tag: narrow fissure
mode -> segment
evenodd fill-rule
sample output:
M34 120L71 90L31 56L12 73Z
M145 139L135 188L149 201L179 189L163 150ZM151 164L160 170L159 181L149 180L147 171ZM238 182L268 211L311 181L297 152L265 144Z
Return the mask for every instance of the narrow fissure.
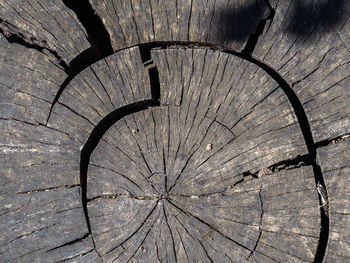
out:
M315 187L319 183L323 186L327 194L327 190L324 182L323 175L319 166L316 161L316 145L313 139L310 125L305 111L301 101L291 87L283 77L276 71L272 68L261 61L254 58L250 56L243 55L243 59L244 58L260 67L268 73L280 86L286 95L294 110L296 116L308 150L309 154L309 159L313 168L315 179ZM329 235L329 219L324 212L324 210L320 207L321 215L321 222L320 237L315 257L314 262L322 262L325 256ZM319 202L321 206L321 200L319 195Z
M150 82L151 94L152 98L155 102L159 102L157 106L161 105L159 104L160 98L160 88L159 73L157 67L154 63L152 59L151 52L153 45L148 43L147 44L143 44L139 45L139 51L141 60L144 66L145 70L148 70L148 73Z
M192 214L191 213L175 204L176 201L171 199L168 199L169 203L179 210L180 211L189 216L194 218L200 222L216 232L226 239L243 248L249 251L253 251L250 249L246 246L231 238L224 233L220 231L202 219Z
M233 187L239 184L244 182L245 178L250 177L257 178L255 179L262 177L262 176L272 174L283 170L287 170L296 169L305 166L310 166L312 165L312 161L309 154L298 156L296 157L291 159L283 160L274 164L271 165L253 173L249 171L243 172L242 175L242 179L237 182L233 185Z
M44 54L44 50L46 50L56 58L60 66L67 72L69 71L69 66L58 54L55 50L50 49L46 43L43 43L35 39L26 39L19 31L18 34L7 32L0 26L0 34L1 34L6 38L9 43L15 43L24 46L24 47L34 49ZM0 25L4 23L4 22L0 17Z
M157 67L153 65L150 52L152 48L162 48L180 45L184 47L196 47L209 48L235 55L248 61L253 63L264 70L275 80L276 80L290 101L298 120L309 154L304 156L299 156L294 159L284 161L269 167L272 172L281 169L288 169L300 165L312 165L314 172L316 184L319 183L326 189L321 169L316 160L316 152L317 148L340 142L349 138L349 134L344 135L336 138L315 143L313 139L310 125L306 113L300 100L286 80L275 70L261 61L251 56L268 20L272 20L275 13L270 4L265 0L270 9L270 14L264 19L260 21L254 34L250 36L246 45L241 53L223 48L215 45L209 45L205 43L187 43L181 42L155 43L144 44L140 45L140 51L141 59L149 73L152 99L138 102L124 106L110 113L94 128L81 152L80 171L80 184L82 191L82 202L89 233L78 239L62 245L61 247L82 241L91 234L91 228L88 216L87 207L87 177L88 167L91 155L106 132L114 123L128 115L153 107L160 105L160 88L159 73ZM80 72L94 63L114 53L111 44L110 37L100 18L96 14L88 0L82 1L76 1L62 0L65 5L74 11L80 21L86 29L91 47L85 50L70 62L69 65L59 56L57 52L36 41L28 40L21 34L14 34L5 32L0 27L0 31L10 43L16 43L26 47L31 48L43 53L45 49L57 59L60 66L67 72L68 76L59 89L52 103L47 122L48 121L54 106L58 101L64 90L75 76ZM329 218L321 208L321 225L320 238L314 262L322 262L325 255L329 233ZM258 176L258 174L249 174L249 171L246 175ZM0 18L0 25L3 21Z
M151 46L147 45L141 45L139 48L141 60L144 64L145 68L149 73L151 95L153 99L136 102L117 109L110 113L97 124L91 133L81 152L80 167L80 184L82 191L82 204L89 232L91 234L91 228L87 208L87 203L92 200L87 199L87 174L91 155L104 135L111 126L121 119L127 116L147 109L151 107L159 106L160 94L160 85L158 69L153 63L151 56ZM109 198L115 198L115 196L109 196Z
M153 45L148 43L146 44L141 44L139 47L139 51L141 60L144 65L147 66L147 62L148 63L152 62L151 51Z
M287 170L299 168L303 166L308 166L312 165L312 159L311 159L309 154L305 155L298 156L294 158L281 161L274 164L266 168L266 172L270 172L273 173L278 172L283 170ZM264 169L251 174L255 178L259 177L259 172L261 175L261 173Z
M168 198L168 195L158 195L145 196L147 195L140 196L136 196L129 193L127 194L111 194L95 196L95 197L87 199L87 202L89 202L102 199L112 199L123 198L127 198L139 200L155 200L157 201Z
M110 37L100 17L94 11L88 0L80 1L75 1L63 0L63 3L74 12L86 31L88 36L88 40L92 46L82 52L71 61L70 61L69 65L65 65L65 70L68 76L62 84L57 92L53 101L52 102L46 124L48 123L55 105L58 101L63 92L73 78L82 71L96 62L113 54L114 52L111 43Z
M94 48L90 47L81 53L71 61L67 70L66 71L68 75L64 81L61 85L55 96L54 100L52 101L46 124L49 122L54 106L55 106L66 87L68 86L72 79L73 79L82 71L96 62L112 54L106 53L108 54L102 54L102 55Z
M62 189L67 189L77 187L79 187L79 184L75 184L71 185L55 186L54 187L38 189L28 191L18 192L15 194L26 194L31 193L44 192L53 190Z
M262 226L264 210L262 198L261 193L261 187L258 194L259 195L261 211L260 217L259 230L259 234L253 249L245 262L249 262L249 260L253 255L257 248L261 238L263 230L262 231Z
M350 139L350 133L348 133L334 138L321 141L316 143L315 145L316 149L323 147L330 146L328 145L333 145Z
M109 34L106 29L100 17L96 13L90 4L88 0L79 1L63 0L63 3L74 12L86 31L88 36L88 40L93 48L96 47L100 54L112 54L113 50Z
M158 107L160 104L160 89L159 74L158 70L156 66L149 68L149 74L151 89L152 100L154 100L157 104Z
M58 249L64 247L69 246L73 244L81 242L88 238L91 235L88 233L86 234L80 238L78 238L74 240L70 241L59 246L48 250L44 252L46 252L47 253Z
M242 54L245 55L251 55L255 49L256 46L259 38L262 35L266 25L267 21L272 20L273 20L275 14L275 10L273 9L268 1L269 0L264 0L265 3L270 10L270 11L267 17L263 19L260 20L254 33L250 35L247 41L246 45L242 51Z
M327 193L327 191L321 170L319 166L316 162L316 150L317 148L312 136L311 128L305 111L301 101L286 80L273 68L261 61L251 56L249 52L243 52L241 53L218 46L213 45L209 46L204 43L192 43L171 42L167 43L163 43L160 45L154 44L152 48L157 48L182 47L195 47L210 48L214 50L218 50L230 54L235 55L252 63L263 69L267 73L277 82L286 95L294 110L309 153L307 158L303 160L312 165L315 178L315 186L319 183L322 185ZM329 218L324 212L322 208L320 208L321 214L321 224L320 237L315 257L314 262L322 262L325 254L329 236ZM319 201L321 205L321 200L319 196Z

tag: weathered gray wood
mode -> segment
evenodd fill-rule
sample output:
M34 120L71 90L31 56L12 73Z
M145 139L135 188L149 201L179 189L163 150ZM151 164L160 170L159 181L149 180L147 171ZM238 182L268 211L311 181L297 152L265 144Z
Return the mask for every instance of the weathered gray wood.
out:
M350 24L349 20L350 8L350 2L341 0L333 1L310 1L288 0L286 1L271 1L276 13L270 25L266 26L265 32L260 36L253 55L276 69L291 84L303 104L309 120L315 142L334 138L350 132L350 63Z
M43 260L47 262L54 262L53 258L47 261L44 259L47 257L46 253L54 249L72 241L80 238L87 234L87 230L82 208L80 203L79 192L79 187L73 187L71 188L60 188L35 192L3 194L1 197L1 246L0 250L1 258L1 262L26 262ZM79 255L83 251L87 251L88 243L83 250L76 247L71 247L69 253L62 253L56 256L56 260L62 260L69 256Z
M177 105L181 103L177 114L169 118L178 118L177 123L172 132L177 133L181 141L179 150L186 154L193 154L188 150L198 148L193 158L193 165L199 164L208 157L209 162L201 164L202 167L216 165L220 163L230 166L233 162L240 173L251 170L253 172L265 167L254 166L252 161L264 157L264 161L259 161L266 167L279 161L305 154L306 150L299 127L292 109L286 97L276 83L263 71L256 66L229 54L202 49L193 50L189 49L170 49L165 51L154 51L155 62L161 68L166 70L160 70L161 96L161 104L168 105ZM222 135L224 140L214 143L209 140L201 142L201 136L210 136ZM205 149L212 142L212 152ZM214 155L219 150L220 157ZM173 152L176 151L176 140Z
M312 167L308 166L266 174L257 178L243 176L247 172L256 172L282 160L295 157L306 152L301 133L291 108L277 84L257 67L231 55L202 49L153 50L152 55L160 74L161 106L132 114L115 123L106 133L91 156L87 184L88 212L96 249L106 262L143 261L202 262L259 262L280 261L311 262L315 256L320 232L320 209ZM283 137L287 132L290 139ZM282 130L292 128L288 132Z
M165 1L166 0L149 0L145 1L135 0L112 1L90 0L91 4L101 18L111 36L112 45L115 50L135 45L141 43L146 43L156 41L186 41L208 43L223 45L241 51L245 46L249 38L254 32L260 20L268 16L269 10L264 1L250 0L244 2L236 0L232 1L222 0L213 1L189 0Z
M350 260L350 223L349 186L350 180L349 176L350 168L350 140L318 149L318 157L323 174L328 193L330 225L329 227L330 231L329 240L325 262L346 262Z
M78 239L87 234L87 228L80 199L79 178L79 164L73 159L80 155L79 144L68 134L64 130L60 131L45 126L52 101L60 85L66 76L52 55L41 53L33 49L28 49L16 44L9 44L3 35L0 35L0 74L1 78L0 109L0 196L1 203L0 222L0 262L55 262L78 256L87 252L93 248L89 242L60 248L61 253L56 253L55 248Z
M94 126L108 114L114 110L126 105L151 98L151 93L150 84L148 73L144 68L140 58L138 48L132 48L120 52L96 63L83 71L75 78L72 81L64 91L58 102L53 108L52 115L47 126L57 129L65 131L84 145Z
M51 203L46 205L37 201L38 205L45 211L51 209L47 216L47 229L40 232L46 234L41 245L31 246L30 242L38 243L35 235L27 235L31 228L33 232L41 228L40 220L37 227L31 225L42 217L39 209L37 217L29 218L26 214L26 204L21 208L22 214L18 215L14 214L10 208L6 213L7 217L1 218L13 228L20 227L18 233L8 230L2 234L4 238L2 249L5 262L19 257L19 262L35 260L46 256L45 252L51 249L79 238L87 234L87 227L80 202L81 198L79 191L71 200L53 189L75 186L78 191L80 151L92 129L102 118L114 109L133 102L150 98L150 92L148 76L144 70L136 48L122 52L85 70L67 87L57 105L54 109L48 125L45 124L50 110L51 103L65 76L62 69L56 64L50 61L51 56L46 56L34 50L29 50L17 45L9 45L6 39L2 37L3 62L7 62L2 68L3 90L1 99L6 107L1 108L1 187L1 193L6 206L10 207L21 200L23 195L27 196L27 203L37 191L44 193L54 191L58 203L53 208ZM96 257L90 244L81 248L74 244L68 246L70 250L59 249L60 253L55 252L52 261L91 255L92 262ZM60 208L60 201L72 205L76 202L80 205L75 209L80 214L62 214L60 220L68 223L55 228L55 210ZM77 219L74 223L79 235L72 231L71 235L67 233L61 240L50 239L50 235L57 235L71 224L71 216ZM22 241L23 250L8 250L12 239ZM10 220L12 216L18 216L18 223ZM42 97L43 103L37 103ZM43 201L47 198L42 194ZM15 212L17 207L12 207Z
M172 262L194 262L198 260L205 262L243 262L248 259L252 261L265 257L279 261L290 260L297 262L311 262L315 254L319 238L320 222L318 197L311 166L282 171L256 179L246 179L242 182L242 174L235 175L235 167L226 168L226 173L208 173L205 180L201 180L201 174L197 175L199 182L177 181L178 187L171 187L172 178L179 176L176 167L167 165L167 159L189 159L184 153L179 152L176 158L173 153L167 151L181 134L176 133L172 136L173 129L166 127L173 122L167 115L178 107L164 107L153 109L131 115L116 123L107 133L103 139L107 142L100 143L92 156L88 176L88 197L92 199L88 204L89 216L97 249L104 260L121 262L129 260L134 260L162 262L166 260ZM147 131L155 131L152 137L148 137ZM219 133L212 142L220 141ZM135 133L130 132L137 127L141 128ZM194 167L188 166L189 174ZM133 150L128 159L129 148ZM139 164L138 158L145 163ZM162 254L169 249L169 254ZM220 136L228 136L225 132Z
M61 58L67 63L90 46L85 32L98 36L81 26L74 13L60 1L16 1L0 3L0 176L0 262L287 262L313 262L319 246L321 223L319 201L312 167L302 163L294 165L299 156L311 163L314 147L305 130L303 135L293 108L278 83L258 66L234 55L208 48L212 45L233 49L247 59L251 50L255 57L270 65L290 83L303 103L316 143L349 133L349 21L350 6L345 0L329 1L270 0L276 14L272 21L268 20L260 37L260 31L269 13L268 1L251 0L247 1L153 0L111 1L89 0L110 34L113 47L118 52L90 66L71 80L55 105L51 104L67 75L57 59ZM326 262L343 262L349 259L349 233L347 180L349 153L349 142L342 142L317 150L329 197L330 237L326 257ZM80 177L81 151L94 128L110 113L132 103L135 111L112 125L99 142L91 157L87 179L87 201L84 195L84 181ZM150 74L149 67L159 72L160 105L140 111L133 103L153 99L152 106L157 103L157 76ZM152 49L150 65L142 64L148 50L156 42L168 42L167 49ZM77 60L78 64L90 59L86 54ZM9 43L4 36L11 38L24 46ZM179 48L179 43L183 43L189 48ZM303 136L308 138L308 150ZM148 47L142 43L154 43Z
M49 1L41 0L29 1L11 0L9 1L1 1L0 6L0 27L4 34L8 36L14 35L18 36L28 43L51 50L57 53L67 64L75 57L90 46L86 36L86 32L72 11L64 5L62 1L58 0Z
M26 48L17 44L10 44L3 35L0 35L0 59L1 69L0 82L1 92L0 101L1 105L0 112L1 118L10 119L15 119L35 124L41 123L45 123L50 109L51 103L54 98L59 87L66 77L66 75L56 60L53 55L40 53L33 49Z

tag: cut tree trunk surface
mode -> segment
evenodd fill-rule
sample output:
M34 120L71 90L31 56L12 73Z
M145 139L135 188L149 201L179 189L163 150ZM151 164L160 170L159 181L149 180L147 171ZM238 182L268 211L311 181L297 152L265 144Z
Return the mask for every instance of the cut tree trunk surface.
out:
M277 0L217 1L182 0L173 1L137 0L32 1L2 0L0 7L0 262L316 262L350 262L349 196L350 130L350 4L347 0L325 1Z

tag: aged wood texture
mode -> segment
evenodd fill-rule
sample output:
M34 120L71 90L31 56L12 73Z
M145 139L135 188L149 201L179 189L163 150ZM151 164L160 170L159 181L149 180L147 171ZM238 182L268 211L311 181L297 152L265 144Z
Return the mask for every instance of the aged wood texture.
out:
M70 83L54 107L47 126L58 129L62 129L69 133L73 138L78 140L83 145L88 138L94 126L96 126L100 120L112 111L125 105L144 100L151 99L151 93L148 72L144 70L140 57L138 48L134 47L120 52L98 62L84 70L75 78Z
M63 245L87 235L87 230L80 197L78 165L72 158L79 155L79 144L74 140L63 130L55 130L44 125L49 111L51 102L60 84L65 79L65 74L60 66L55 63L56 59L48 54L43 54L33 49L28 49L18 45L8 43L4 36L0 36L1 83L0 110L1 114L0 179L1 183L0 190L1 209L0 216L1 233L0 244L0 262L32 262L45 261L48 256L51 263L84 254L88 255L92 251L91 238L86 238L82 246L65 246ZM62 246L59 254L54 248Z
M93 125L115 107L149 98L148 77L144 71L137 48L125 51L100 62L81 73L67 88L54 108L48 124L46 124L52 101L66 75L53 56L43 54L33 49L28 49L16 44L11 44L1 35L1 76L1 198L1 262L31 262L35 261L52 262L78 257L83 262L98 262L99 257L96 253L86 223L81 202L81 190L79 186L79 170L80 150L90 134ZM124 91L114 89L114 87L127 87ZM129 60L129 65L120 62Z
M242 157L250 158L243 153L228 165L209 160L205 168L200 169L201 162L211 156L218 160L225 161L225 152L238 150L237 144L226 127L209 121L210 128L199 129L196 134L197 139L185 141L186 131L180 118L181 107L167 106L134 114L116 123L106 134L104 142L100 142L91 158L88 176L88 208L92 231L97 250L106 262L123 262L138 260L144 262L162 262L166 261L195 262L199 260L205 262L268 262L272 260L281 261L310 262L314 258L319 238L320 222L317 192L314 185L314 179L311 167L305 167L277 172L257 179L245 179L239 169L250 169L249 164L242 165ZM266 165L265 161L257 159L251 167ZM227 150L219 151L223 144ZM180 128L173 130L173 125ZM200 133L208 130L207 134ZM211 144L213 149L207 148Z
M160 71L161 106L130 115L119 121L108 130L91 157L88 175L88 209L92 232L98 253L108 262L124 262L136 260L158 262L170 261L191 262L201 261L206 262L261 262L293 260L303 262L311 261L315 255L320 227L318 197L311 166L282 171L245 181L244 174L249 171L255 172L287 158L292 158L305 153L306 149L298 124L286 97L273 80L256 66L228 54L200 49L153 50L152 55ZM288 242L296 245L286 248ZM308 213L308 221L302 216ZM249 96L255 92L256 96ZM261 89L256 91L258 85Z
M54 56L41 53L33 49L28 49L16 44L10 44L3 35L0 35L0 43L1 85L1 118L21 120L33 124L44 123L50 110L51 102L54 98L59 87L66 77L64 70L58 64Z
M1 0L0 9L0 262L283 262L346 262L350 260L348 183L350 118L350 82L349 1L277 0L173 0L85 0L79 1Z
M306 147L293 110L286 97L275 81L263 71L253 64L228 54L202 49L169 49L165 51L154 51L154 61L161 68L160 75L161 105L176 105L180 106L175 126L171 130L179 133L180 142L173 142L174 152L178 151L175 145L179 144L179 149L189 156L198 148L193 157L194 163L200 164L200 169L204 171L214 165L223 164L234 167L241 173L248 171L254 172L277 162L295 157L306 153ZM205 154L207 144L199 136L215 134L218 129L220 134L225 133L224 140L212 145L213 153ZM219 159L214 155L218 150L222 154ZM177 112L175 107L171 112Z
M115 0L111 1L97 0L91 0L92 6L100 16L111 36L112 45L115 50L142 43L165 41L198 42L224 45L235 49L239 51L243 50L249 38L254 32L260 20L268 17L269 9L265 1L253 0L241 1L237 0L231 1L223 0L209 1L193 0L178 0L174 1L158 0L131 0Z
M86 36L85 30L77 19L75 14L69 9L59 0L48 1L42 0L28 1L13 0L9 1L0 1L0 28L4 35L9 37L14 35L22 39L26 42L33 45L53 51L67 63L83 51L90 46Z
M271 1L276 13L271 23L266 27L264 32L260 37L253 55L274 67L290 83L302 102L309 120L314 138L316 142L339 136L350 132L350 63L350 23L349 19L350 9L350 2L345 0L325 1L294 0L278 1Z
M327 254L324 262L346 262L350 260L350 216L349 199L350 181L349 177L350 169L350 140L318 149L318 157L323 173L328 192L330 224L330 233Z

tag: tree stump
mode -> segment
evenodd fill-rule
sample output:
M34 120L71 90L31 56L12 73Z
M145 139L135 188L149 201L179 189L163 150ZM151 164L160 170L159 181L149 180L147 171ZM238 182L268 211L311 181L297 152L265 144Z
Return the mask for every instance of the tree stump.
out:
M267 0L230 1L220 0L203 2L198 0L156 1L123 0L45 1L4 0L0 4L0 124L1 128L0 147L0 262L350 262L349 208L350 126L350 3L344 0L331 1Z

